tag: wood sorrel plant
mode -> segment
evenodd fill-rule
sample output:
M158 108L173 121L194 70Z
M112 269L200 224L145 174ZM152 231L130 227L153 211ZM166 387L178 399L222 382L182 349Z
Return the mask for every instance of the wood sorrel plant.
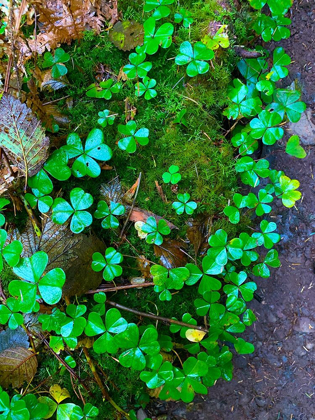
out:
M13 239L4 229L0 230L0 270L7 264L18 278L11 281L8 288L10 298L3 294L0 309L0 324L7 325L5 347L0 342L0 354L13 346L8 333L22 325L31 339L39 338L79 384L89 392L75 371L76 361L59 355L83 347L85 356L103 395L125 418L135 418L133 412L127 413L112 400L102 383L84 342L89 337L95 354L109 354L125 368L135 370L149 389L160 389L159 398L192 402L196 393L203 394L220 379L231 380L233 372L232 354L250 354L255 347L240 336L256 319L249 302L254 298L257 285L252 276L270 278L270 268L280 267L277 251L273 248L280 240L276 224L263 218L259 229L250 235L241 231L234 238L224 229L218 229L209 236L207 249L184 266L170 266L148 262L154 288L161 302L158 316L142 312L108 299L108 293L93 291L93 301L78 297L72 302L65 293L66 307L62 306L62 290L67 283L65 270L55 264L50 248L45 252L39 240L30 255L26 241ZM249 212L260 217L270 214L273 200L280 199L285 207L293 207L301 197L298 181L289 179L283 172L270 169L268 160L252 158L259 144L273 145L284 136L283 121L298 122L305 108L298 91L276 87L276 82L287 76L290 58L281 47L276 47L272 55L272 65L268 66L268 52L264 50L262 57L242 59L238 64L239 73L228 91L228 104L222 114L237 122L232 133L231 144L239 149L235 169L244 184L257 189L245 195L236 192L221 214L233 225L238 225ZM98 124L105 129L94 128L83 143L77 133L69 133L66 144L53 152L47 160L31 171L25 162L23 173L33 194L27 193L25 199L42 213L47 213L52 225L62 229L66 238L78 235L100 218L111 242L103 253L94 252L89 256L88 265L107 282L120 278L124 272L125 257L120 250L127 224L131 219L140 185L140 179L132 192L116 197L107 194L107 198L98 202L97 209L91 208L97 199L84 189L81 178L99 178L103 162L114 161L117 150L112 150L105 141L104 132L115 123L115 115L106 109L98 114ZM175 13L175 22L190 28L194 21L183 7L176 10L172 0L145 0L144 11L152 14L144 22L144 43L136 48L123 68L128 79L124 84L110 79L88 86L86 96L106 101L106 108L113 95L124 92L127 84L134 83L134 95L142 100L162 100L159 84L147 73L159 72L154 67L154 56L160 49L167 50L174 41L173 9ZM11 396L0 387L0 417L21 420L50 418L54 416L59 420L97 418L100 410L87 402L83 408L73 403L62 403L62 390L50 389L51 397L38 397L30 393ZM200 41L189 39L176 46L177 54L175 59L184 80L199 77L204 84L217 50L230 44L221 30L212 41L208 37ZM257 12L253 27L265 41L287 39L289 20L285 16L292 1L248 0L252 7L259 10L266 4L270 7L271 16ZM172 165L162 175L166 191L180 191L174 204L164 201L182 217L199 212L207 204L190 201L190 194L179 186L182 178L178 166ZM147 212L136 228L143 239L143 252L153 246L162 248L173 228L170 222ZM142 147L149 147L149 129L138 124L136 118L117 126L119 153L141 153ZM198 296L194 301L195 313L182 313L181 319L163 317L163 308L173 299L173 294L190 287L196 288ZM3 98L4 116L0 117L0 145L10 156L21 153L14 141L28 131L16 124L18 132L8 134L7 128L9 117L8 108L16 99ZM58 48L54 55L46 52L44 66L52 66L56 77L65 75L69 56ZM28 343L19 336L20 363L35 374L37 365L29 365L36 354L28 349ZM10 381L0 368L0 383L6 388L9 384L18 387L32 378L13 369ZM54 179L63 182L72 177L73 186L68 200L53 194ZM286 151L291 155L302 158L306 155L294 135L288 142ZM39 311L40 331L27 328L26 317ZM131 323L127 312L160 322L139 325L136 316ZM32 134L23 140L22 149L31 153ZM51 236L37 227L36 234L49 242L57 232ZM161 333L161 322L170 325L170 334ZM173 359L169 354L176 346L181 358ZM1 210L9 204L8 200L0 199ZM113 290L118 291L127 287L114 285ZM5 218L0 214L0 224L4 226ZM87 264L84 256L77 263ZM133 200L126 200L129 193ZM47 305L55 306L47 311ZM27 208L32 218L32 209Z

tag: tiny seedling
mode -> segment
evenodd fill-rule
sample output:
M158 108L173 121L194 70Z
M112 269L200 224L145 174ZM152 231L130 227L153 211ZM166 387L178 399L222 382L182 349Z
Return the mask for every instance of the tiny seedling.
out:
M164 183L169 183L173 184L173 185L178 183L181 179L181 175L179 172L179 167L175 165L171 165L168 171L163 173L162 178Z

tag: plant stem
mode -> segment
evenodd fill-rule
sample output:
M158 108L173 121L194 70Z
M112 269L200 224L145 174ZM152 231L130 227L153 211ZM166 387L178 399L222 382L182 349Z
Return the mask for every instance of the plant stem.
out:
M128 285L112 287L103 287L95 290L91 290L85 293L88 294L93 294L101 292L113 292L121 290L136 288L140 288L153 286L156 285L152 282L147 282L149 283L145 283L137 285Z
M198 326L197 326L187 323L175 320L176 319L171 319L143 312L127 307L126 307L115 302L109 301L107 299L106 303L119 309L127 311L135 314L139 316L145 317L153 319L158 320L172 324L174 324L190 328L190 329L194 329L208 333L209 331L208 329Z
M41 340L45 345L48 349L57 359L68 371L73 377L73 378L77 380L89 394L92 398L95 398L94 394L93 394L85 384L77 375L73 369L53 350L50 346L44 335L40 334L36 334L37 337L41 339Z
M30 219L34 230L37 236L40 237L41 237L42 234L41 231L38 226L38 222L34 214L33 213L32 209L29 205L25 198L21 193L19 196L23 203Z
M108 392L104 386L96 370L94 363L89 354L88 350L85 346L83 349L84 354L95 379L102 393L104 400L107 400L118 412L122 414L128 419L130 419L130 417L122 408L118 406L115 402L110 396Z

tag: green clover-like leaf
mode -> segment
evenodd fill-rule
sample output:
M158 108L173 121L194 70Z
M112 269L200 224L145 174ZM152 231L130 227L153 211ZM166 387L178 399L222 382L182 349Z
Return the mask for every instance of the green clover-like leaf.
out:
M178 194L177 197L179 201L177 202L173 202L172 206L175 210L178 215L180 215L184 213L184 212L190 215L193 214L194 211L197 207L197 203L193 201L189 201L190 197L190 193L185 193L183 194Z
M146 238L146 242L150 244L160 245L163 243L163 239L162 235L167 235L170 233L170 229L166 221L162 219L161 219L157 222L155 218L151 216L147 218L146 222L141 228L142 231L148 234Z
M210 60L214 57L213 51L209 49L201 42L197 42L192 46L189 41L184 41L180 46L180 54L176 56L175 61L176 65L184 65L188 64L186 72L189 77L193 77L199 74L204 74L208 72L209 68L209 63L206 62Z
M112 281L116 277L120 277L123 271L122 268L119 264L123 261L123 255L114 249L115 248L110 247L105 250L105 258L101 253L97 252L93 254L92 269L97 272L104 270L103 271L103 276L104 280L108 281Z
M91 225L93 220L92 215L88 212L84 210L88 209L93 203L93 198L90 193L86 193L80 188L73 188L70 193L70 204L62 198L58 198L54 200L52 207L52 213L51 217L53 222L57 224L64 224L71 216L71 220L70 227L71 231L77 234L82 232L85 228Z
M144 146L149 143L148 135L149 137L149 130L146 128L141 128L137 130L137 125L135 121L128 121L126 125L118 125L118 131L126 137L124 137L118 141L118 145L120 149L125 150L129 153L134 153L137 148L137 144Z

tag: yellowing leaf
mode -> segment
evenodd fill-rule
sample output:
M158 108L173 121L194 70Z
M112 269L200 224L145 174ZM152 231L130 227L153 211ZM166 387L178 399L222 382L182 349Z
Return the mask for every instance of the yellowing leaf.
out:
M145 223L142 221L137 221L135 224L135 228L137 231L138 235L140 239L145 239L147 237L147 233L143 232L142 229L142 228Z
M50 387L49 391L52 397L55 399L58 404L64 400L71 397L67 389L65 388L61 388L60 385L56 384L55 384Z
M185 334L187 339L192 342L199 342L203 339L206 334L206 332L197 330L195 329L188 329Z

